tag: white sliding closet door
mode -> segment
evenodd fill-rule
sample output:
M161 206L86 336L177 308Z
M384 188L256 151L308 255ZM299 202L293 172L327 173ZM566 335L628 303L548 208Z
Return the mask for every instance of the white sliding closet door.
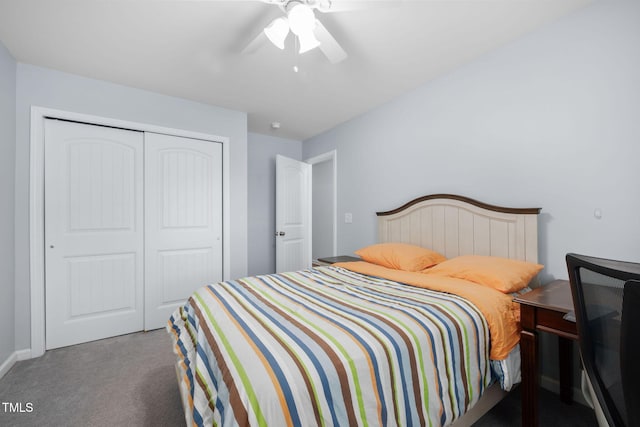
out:
M145 133L145 140L145 315L145 330L164 327L175 308L184 303L194 290L206 284L221 281L223 276L222 241L222 143L150 133Z
M222 143L48 119L45 123L45 264L46 348L50 349L138 331L164 327L175 308L184 303L195 289L206 284L222 280L223 251L222 232Z
M45 204L46 348L50 349L141 330L143 325L143 134L139 132L56 120L45 120Z

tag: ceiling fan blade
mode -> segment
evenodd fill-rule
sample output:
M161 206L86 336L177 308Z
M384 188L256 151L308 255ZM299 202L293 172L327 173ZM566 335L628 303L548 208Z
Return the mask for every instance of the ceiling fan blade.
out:
M344 50L319 20L316 20L316 25L314 29L314 34L320 43L319 47L333 65L340 62L347 58L347 54Z
M383 8L398 6L404 1L402 0L317 0L316 9L323 13L344 12L357 10L361 10Z
M268 39L264 31L260 31L258 35L250 42L247 44L241 52L241 54L250 54L256 51L266 43Z

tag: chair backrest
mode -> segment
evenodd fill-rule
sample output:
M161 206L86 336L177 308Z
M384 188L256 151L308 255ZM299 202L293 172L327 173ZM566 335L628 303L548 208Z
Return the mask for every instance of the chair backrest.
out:
M625 405L627 413L627 426L636 426L640 425L640 280L627 280L624 287L622 315L621 336L621 374Z
M635 312L640 310L640 291L636 281L640 280L640 264L585 256L574 254L567 254L566 259L574 303L581 355L584 367L605 416L610 426L638 425L630 422L629 415L635 420L635 406L640 405L640 400L634 400L637 393L625 390L637 389L629 381L640 382L640 376L632 376L634 362L638 364L637 353L631 358L632 353L640 349L640 334L634 331L633 324L636 317L640 318ZM621 369L626 369L624 376Z

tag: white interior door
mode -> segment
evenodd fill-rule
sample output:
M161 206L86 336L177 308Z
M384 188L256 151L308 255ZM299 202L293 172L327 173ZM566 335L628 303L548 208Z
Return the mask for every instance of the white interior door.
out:
M311 267L312 262L311 253L311 185L312 181L311 170L311 165L279 155L276 158L276 272L295 271Z
M143 325L143 134L139 132L56 120L45 120L45 248L46 348L50 349L141 330Z
M173 311L180 305L199 287L223 280L222 239L222 144L213 142L146 132L145 137L145 304L145 330L164 327Z

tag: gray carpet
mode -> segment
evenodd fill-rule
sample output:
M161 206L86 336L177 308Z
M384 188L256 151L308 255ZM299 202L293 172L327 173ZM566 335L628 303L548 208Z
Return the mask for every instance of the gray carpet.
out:
M561 402L558 395L541 388L540 392L539 415L539 425L545 427L598 427L597 421L594 413L592 409L577 403L568 405ZM521 426L521 399L520 390L517 388L473 425L476 427L500 427Z
M11 402L32 403L33 413L8 414L0 407L0 426L88 426L95 427L110 426L184 426L184 421L174 368L174 359L169 337L163 329L150 332L132 334L50 351L40 358L18 362L0 382L0 402ZM598 426L591 410L578 404L563 405L555 394L542 390L540 408L541 425L547 427L559 426L593 427ZM479 427L508 427L520 425L520 396L517 389L475 424Z
M137 333L49 351L40 358L19 362L0 381L0 402L32 402L33 413L7 414L0 405L0 426L178 426L185 425L174 367L175 359L168 334L162 329L145 333Z

